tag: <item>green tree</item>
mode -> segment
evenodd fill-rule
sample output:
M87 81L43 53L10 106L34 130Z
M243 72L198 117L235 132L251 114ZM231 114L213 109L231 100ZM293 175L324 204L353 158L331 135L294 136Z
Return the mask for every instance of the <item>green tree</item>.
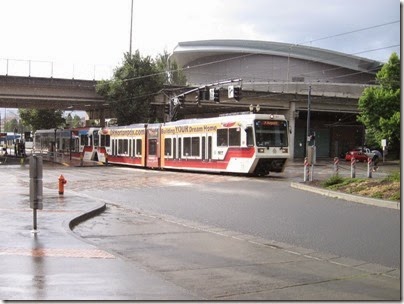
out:
M66 117L65 121L66 127L73 128L81 127L81 119L76 113L73 118L70 112Z
M31 126L33 132L37 131L35 130L44 129L59 128L64 126L66 120L62 116L64 111L59 110L37 109L19 109L19 116L25 126Z
M16 133L19 133L19 124L16 118L12 118L14 119L8 120L6 121L4 126L5 132L12 132L16 131Z
M111 104L111 108L116 116L119 125L126 125L134 123L149 122L154 122L156 119L156 114L151 104L154 100L154 96L160 92L163 87L164 81L164 74L158 68L154 60L149 57L141 57L138 50L131 57L127 52L124 56L124 64L116 69L111 80L105 80L98 83L96 87L97 93L104 97Z
M399 154L400 150L400 92L401 88L400 81L400 60L397 54L393 53L388 61L376 75L376 79L378 86L366 88L359 100L358 106L360 113L357 120L364 124L366 131L366 140L369 145L376 145L380 147L382 139L387 139L389 150Z
M170 59L170 54L165 50L163 54L159 54L156 58L156 63L158 68L161 72L165 72L164 75L164 83L168 85L174 85L185 86L186 84L186 78L183 72L179 69L178 64L174 61Z
M81 127L82 125L81 117L76 114L75 114L72 121L72 125L74 128Z

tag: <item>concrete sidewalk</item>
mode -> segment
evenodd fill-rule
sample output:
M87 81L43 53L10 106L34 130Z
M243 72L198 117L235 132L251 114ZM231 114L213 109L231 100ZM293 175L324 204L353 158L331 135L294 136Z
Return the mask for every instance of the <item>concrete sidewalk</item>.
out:
M38 233L33 233L33 213L29 203L29 176L27 168L1 166L0 170L2 179L0 186L1 197L0 204L1 239L0 250L1 261L0 266L0 299L6 300L185 300L197 299L193 294L137 266L85 242L72 233L69 227L71 220L91 212L104 210L105 204L90 199L72 195L61 197L54 191L44 188L43 210L38 210Z
M107 229L103 231L94 225L86 235L96 246L84 241L71 231L69 227L74 218L77 224L84 214L94 215L103 211L107 202L86 197L73 192L61 197L53 190L44 188L44 209L38 212L38 233L32 233L32 211L29 207L29 176L27 168L1 166L0 170L2 178L0 208L1 230L0 299L7 300L401 300L400 270L313 251L234 232L157 214L117 210L110 206L107 212L95 218L98 223L107 223ZM122 235L122 228L130 239L129 243ZM116 216L116 222L108 216Z

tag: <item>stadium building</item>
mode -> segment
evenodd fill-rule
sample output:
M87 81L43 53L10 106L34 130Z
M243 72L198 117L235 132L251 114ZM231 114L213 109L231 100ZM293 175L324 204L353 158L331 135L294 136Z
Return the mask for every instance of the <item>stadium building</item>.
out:
M182 42L178 43L171 56L183 70L189 87L198 87L232 79L242 79L230 85L242 86L242 99L238 101L228 97L227 84L221 87L220 103L205 101L200 108L188 96L184 112L187 117L213 116L220 112L249 111L250 107L257 111L257 104L260 112L286 115L290 125L292 154L294 158L304 157L305 153L307 136L315 133L315 143L317 147L317 157L331 157L338 156L352 147L362 145L364 140L364 127L355 120L358 112L358 100L365 88L375 84L375 75L382 68L382 63L368 59L323 49L299 45L274 42L242 40L206 40ZM307 135L307 118L308 109L310 109L310 131Z

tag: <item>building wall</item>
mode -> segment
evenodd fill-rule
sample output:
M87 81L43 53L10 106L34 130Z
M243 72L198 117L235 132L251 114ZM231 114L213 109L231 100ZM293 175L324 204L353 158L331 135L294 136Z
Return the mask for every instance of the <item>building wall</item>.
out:
M272 55L250 54L229 54L225 55L221 55L204 57L189 63L188 67L197 66L196 68L186 69L184 72L190 84L204 84L225 79L241 78L246 82L252 81L257 83L261 83L277 81L284 82L318 82L367 84L374 82L374 76L356 71L344 68L318 62ZM207 64L207 63L216 62L213 64ZM236 59L229 60L231 57Z

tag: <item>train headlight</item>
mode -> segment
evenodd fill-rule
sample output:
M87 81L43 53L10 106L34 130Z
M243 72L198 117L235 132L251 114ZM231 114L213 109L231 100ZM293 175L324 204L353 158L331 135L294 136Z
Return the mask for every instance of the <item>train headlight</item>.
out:
M288 148L282 148L281 152L282 150L282 153L288 153Z
M265 153L265 148L258 148L258 153Z

